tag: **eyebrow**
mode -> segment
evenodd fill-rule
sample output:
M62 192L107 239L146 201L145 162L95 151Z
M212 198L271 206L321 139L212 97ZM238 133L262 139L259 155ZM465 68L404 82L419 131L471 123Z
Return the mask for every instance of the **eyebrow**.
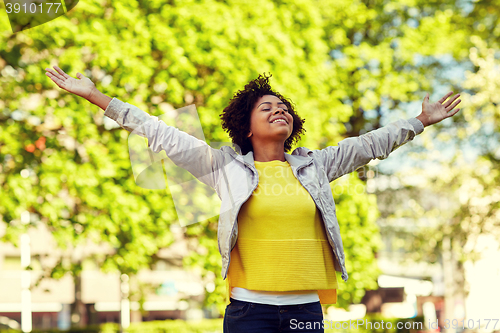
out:
M273 103L269 102L265 102L261 103L258 107L259 107L263 104L270 104L270 105ZM284 102L280 102L277 104L284 104L285 106L285 103Z

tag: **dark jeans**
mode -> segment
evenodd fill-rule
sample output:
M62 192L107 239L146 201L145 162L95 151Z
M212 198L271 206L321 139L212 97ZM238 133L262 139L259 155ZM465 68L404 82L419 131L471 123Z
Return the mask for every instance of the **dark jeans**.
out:
M272 305L248 302L237 300L230 298L230 304L226 307L223 324L223 333L278 333L283 332L320 333L324 333L323 317L322 308L320 302L316 302L293 305Z

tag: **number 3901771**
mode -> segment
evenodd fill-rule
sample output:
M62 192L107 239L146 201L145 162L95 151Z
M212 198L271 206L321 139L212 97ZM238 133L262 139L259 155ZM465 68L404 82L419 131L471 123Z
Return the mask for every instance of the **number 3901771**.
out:
M7 13L19 13L21 12L26 14L30 13L34 14L35 13L49 13L53 10L57 14L62 3L42 3L38 4L32 3L28 4L26 3L22 4L18 3L11 4L13 3L5 2Z

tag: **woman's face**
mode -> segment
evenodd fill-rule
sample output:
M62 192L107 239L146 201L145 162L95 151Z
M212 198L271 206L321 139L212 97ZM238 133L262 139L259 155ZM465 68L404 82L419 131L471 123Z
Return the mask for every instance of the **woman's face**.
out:
M277 97L273 95L264 95L257 100L251 113L250 126L250 131L248 136L252 142L276 141L280 140L284 143L288 137L292 134L293 128L293 117L288 112L287 106Z

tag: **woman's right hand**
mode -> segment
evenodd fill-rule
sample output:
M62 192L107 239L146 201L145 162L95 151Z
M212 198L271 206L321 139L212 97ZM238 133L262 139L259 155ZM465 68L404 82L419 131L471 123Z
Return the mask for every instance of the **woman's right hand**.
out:
M49 68L45 68L47 76L61 88L71 93L75 94L84 98L88 100L96 88L94 83L90 79L86 77L81 73L77 73L77 79L73 78L68 75L61 69L57 66L53 66L57 72Z

